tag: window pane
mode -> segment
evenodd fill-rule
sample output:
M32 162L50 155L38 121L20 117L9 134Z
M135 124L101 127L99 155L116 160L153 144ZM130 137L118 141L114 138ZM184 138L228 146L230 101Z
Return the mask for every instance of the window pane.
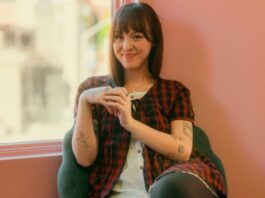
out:
M94 75L103 75L108 73L108 61L106 57L108 48L108 35L111 13L111 1L101 0L6 0L0 2L0 99L0 143L23 141L55 139L61 139L65 133L73 123L73 109L74 99L78 85L83 80L89 76Z

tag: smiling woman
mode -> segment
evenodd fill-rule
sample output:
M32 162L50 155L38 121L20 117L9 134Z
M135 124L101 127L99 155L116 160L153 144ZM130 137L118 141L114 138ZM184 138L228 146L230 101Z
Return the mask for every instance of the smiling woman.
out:
M111 1L76 1L72 0L60 1L54 1L28 0L26 4L23 0L15 1L0 1L0 77L1 81L0 88L1 92L0 113L0 143L10 143L26 141L34 141L56 139L61 139L72 123L72 111L73 95L76 85L86 77L93 75L101 75L106 73L109 69L105 66L107 61L105 53L108 38L107 34L108 30L111 12Z
M145 3L130 3L120 7L115 13L112 21L109 53L110 59L111 71L110 75L89 77L78 86L75 107L75 124L66 136L64 142L63 161L58 176L59 196L66 198L77 194L81 197L89 197L93 198L104 197L118 198L137 197L153 198L176 197L201 197L205 198L226 197L226 189L224 180L220 171L210 159L193 146L193 132L194 114L191 102L190 91L180 81L163 79L159 76L162 65L163 45L162 28L158 16L152 7Z

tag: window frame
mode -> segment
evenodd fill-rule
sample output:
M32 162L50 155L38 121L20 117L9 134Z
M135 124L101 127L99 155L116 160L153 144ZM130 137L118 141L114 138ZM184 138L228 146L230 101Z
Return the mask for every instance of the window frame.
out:
M41 157L61 156L62 154L62 145L63 139L61 140L55 140L35 141L23 142L11 143L1 144L0 147L0 161L5 160L10 160L23 159Z
M63 138L59 140L45 140L20 142L6 143L1 143L0 141L0 162L3 160L9 160L26 159L33 158L46 157L61 156L62 152ZM139 2L139 0L111 0L111 9L112 17L114 12L114 11L120 7L121 5L132 2Z

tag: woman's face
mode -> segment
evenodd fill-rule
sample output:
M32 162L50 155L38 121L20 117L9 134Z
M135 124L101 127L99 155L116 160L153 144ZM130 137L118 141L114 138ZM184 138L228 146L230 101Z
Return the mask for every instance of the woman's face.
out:
M127 33L123 32L121 35L117 33L114 34L113 49L116 57L125 69L130 70L138 69L140 67L148 67L148 58L152 45L152 43L148 41L145 37L143 33L131 30Z

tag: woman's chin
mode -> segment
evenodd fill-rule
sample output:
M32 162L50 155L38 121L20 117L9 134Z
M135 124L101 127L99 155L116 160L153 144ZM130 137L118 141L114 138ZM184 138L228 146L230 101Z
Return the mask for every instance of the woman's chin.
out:
M138 68L140 66L135 64L125 63L127 64L123 64L124 69L127 70L134 70Z

